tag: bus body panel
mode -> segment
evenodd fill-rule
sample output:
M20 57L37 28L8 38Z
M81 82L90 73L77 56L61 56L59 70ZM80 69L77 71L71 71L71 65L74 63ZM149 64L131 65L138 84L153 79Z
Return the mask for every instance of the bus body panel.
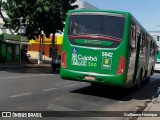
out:
M62 51L66 51L66 57L67 69L62 67L61 68L61 76L62 78L75 80L84 81L107 84L122 86L125 86L126 84L125 80L126 78L126 74L116 75L116 71L117 71L120 58L121 57L125 58L126 59L128 57L128 53L125 51L128 51L128 46L125 41L126 38L128 41L129 36L128 35L127 27L129 27L128 24L129 21L125 21L124 35L125 34L126 34L121 42L117 48L104 48L98 47L100 48L93 47L74 45L70 43L67 36L64 36ZM85 79L85 76L92 76L96 79L94 81L88 80ZM124 73L127 73L127 67L128 62L129 61L125 60L125 70ZM94 38L96 39L91 38L94 40L100 41L98 40L100 39ZM82 40L86 40L88 39L84 39ZM68 28L69 27L65 28L68 29ZM106 43L107 45L107 40ZM68 49L63 49L66 48Z

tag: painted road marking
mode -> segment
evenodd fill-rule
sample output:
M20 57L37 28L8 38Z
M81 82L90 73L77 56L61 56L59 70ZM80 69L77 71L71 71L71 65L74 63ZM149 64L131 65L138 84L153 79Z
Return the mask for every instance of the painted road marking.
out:
M50 74L42 74L38 75L33 75L23 76L11 77L0 78L0 80L3 79L15 79L20 78L33 77L42 76L47 75L48 76ZM51 73L51 75L52 75L52 74Z
M54 90L58 88L48 88L50 89L45 89L41 91L45 91L43 92Z
M22 96L31 95L33 93L22 93L20 94L9 96L13 98L14 97L18 97Z
M79 85L77 84L73 84L64 86L65 87L69 87Z

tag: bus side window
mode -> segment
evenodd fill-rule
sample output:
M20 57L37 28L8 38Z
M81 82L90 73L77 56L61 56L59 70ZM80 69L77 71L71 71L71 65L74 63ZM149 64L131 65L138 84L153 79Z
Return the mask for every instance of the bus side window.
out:
M146 35L144 33L142 40L143 38L143 53L146 54L147 43L146 39Z
M149 48L149 38L147 38L147 35L144 35L144 53L147 55L149 51L148 52Z
M152 47L153 45L152 50L153 48L153 53L152 54L153 56L156 55L154 47L155 48L156 47L153 41Z
M156 55L156 49L155 51L156 46L154 42L151 42L151 51L150 55L152 56Z
M140 46L140 53L146 54L144 53L146 53L146 43L144 42L146 42L145 38L146 38L144 33L141 33L141 37Z
M136 31L135 27L136 29L135 25L132 24L131 27L131 36L130 34L131 38L130 36L130 42L131 50L134 51L135 51L136 47Z
M142 34L141 32L140 44L140 53L143 53L143 43Z

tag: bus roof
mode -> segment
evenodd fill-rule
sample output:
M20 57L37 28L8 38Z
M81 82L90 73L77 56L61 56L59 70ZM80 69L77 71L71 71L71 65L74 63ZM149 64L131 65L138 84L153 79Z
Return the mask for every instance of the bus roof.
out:
M123 14L131 14L129 12L119 11L113 10L109 10L95 9L80 9L76 10L69 10L68 14L69 13L76 12L106 12L110 13Z
M79 12L105 12L109 13L122 14L126 16L130 16L134 21L134 22L140 26L143 32L147 33L149 35L153 42L155 42L156 45L156 41L145 29L136 19L130 12L123 11L113 10L109 10L95 9L77 9L75 10L70 10L69 9L68 14Z

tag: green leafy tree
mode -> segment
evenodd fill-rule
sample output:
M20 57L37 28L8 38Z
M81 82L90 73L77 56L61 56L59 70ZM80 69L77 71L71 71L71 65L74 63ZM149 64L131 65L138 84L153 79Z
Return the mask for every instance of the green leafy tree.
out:
M23 17L23 19L22 23L28 22L26 33L27 36L31 38L43 30L47 37L50 33L54 33L53 34L59 30L62 31L64 26L65 17L68 10L74 9L78 6L72 4L76 2L76 0L5 0L7 1L3 2L2 7L6 10L8 17L9 18L5 19L6 26L8 25L13 29L19 29L16 27L20 26L20 23L18 19L15 18L18 18Z
M2 12L2 6L3 0L0 0L0 16L6 24L7 22L7 20L4 16ZM13 34L13 32L9 27L9 31ZM6 25L7 27L7 24Z

